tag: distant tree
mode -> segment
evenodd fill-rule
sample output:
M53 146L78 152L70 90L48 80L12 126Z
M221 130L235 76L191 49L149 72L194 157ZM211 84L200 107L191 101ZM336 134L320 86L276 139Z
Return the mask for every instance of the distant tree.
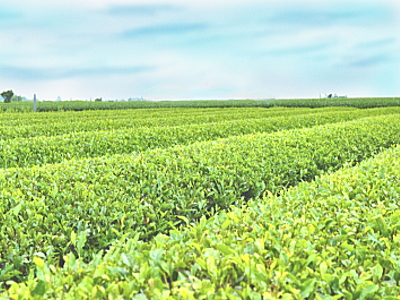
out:
M15 102L23 101L23 97L22 96L14 95L13 96L11 99L11 101L17 101Z
M10 103L13 96L14 96L14 92L11 90L7 90L9 91L5 91L0 94L3 98L4 103Z
M102 98L96 98L95 101L102 101Z

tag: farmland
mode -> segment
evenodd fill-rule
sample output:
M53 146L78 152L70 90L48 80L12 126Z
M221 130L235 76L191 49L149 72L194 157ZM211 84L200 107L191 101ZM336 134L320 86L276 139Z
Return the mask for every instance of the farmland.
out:
M57 102L37 113L15 107L0 114L0 299L147 299L400 299L400 217L399 210L400 188L400 106L398 98L390 99L340 99L332 107L332 100L281 100L277 103L257 101L189 102L161 104L135 103L93 103L94 108L82 103L69 103L70 109Z
M307 107L311 108L336 106L345 107L370 108L379 107L396 106L400 106L400 98L389 97L391 98L348 98L314 99L277 99L255 100L221 100L217 101L213 100L185 101L143 101L121 102L114 102L106 101L102 102L84 101L40 101L36 109L41 112L62 111L110 110L123 109L185 108L219 108L248 107L264 107L266 108L279 106L292 107ZM6 104L0 103L0 111L15 112L30 112L34 109L32 102L14 102L10 104Z

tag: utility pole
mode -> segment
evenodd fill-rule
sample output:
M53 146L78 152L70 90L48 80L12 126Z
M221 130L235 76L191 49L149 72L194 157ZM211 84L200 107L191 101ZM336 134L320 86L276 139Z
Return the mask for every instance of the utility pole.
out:
M34 98L33 103L34 101L34 106L33 109L34 107L34 112L37 112L36 95L37 94L34 94Z

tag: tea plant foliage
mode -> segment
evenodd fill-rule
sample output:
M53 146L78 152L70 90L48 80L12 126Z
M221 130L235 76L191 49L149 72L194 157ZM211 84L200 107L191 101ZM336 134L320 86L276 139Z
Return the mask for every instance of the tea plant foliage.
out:
M194 106L138 109L33 113L2 113L0 123L14 126L15 130L0 130L0 299L387 299L399 299L399 222L400 128L399 107L388 101L388 107L361 109L349 106L312 108L251 107L251 101L242 101L243 107L207 107L208 101ZM344 99L345 103L364 108L373 103L372 99L365 103ZM98 105L112 105L102 100Z
M6 294L16 299L97 299L101 298L116 299L301 299L398 299L400 274L399 248L400 148L395 147L355 167L347 167L331 175L321 177L310 183L303 183L278 197L269 194L260 199L249 201L246 205L235 206L208 219L202 217L198 223L182 230L175 230L166 235L160 234L149 242L141 242L137 238L117 241L105 255L99 253L87 264L71 252L66 257L66 264L61 268L49 265L41 258L35 257L36 272L31 274L25 283L12 283Z

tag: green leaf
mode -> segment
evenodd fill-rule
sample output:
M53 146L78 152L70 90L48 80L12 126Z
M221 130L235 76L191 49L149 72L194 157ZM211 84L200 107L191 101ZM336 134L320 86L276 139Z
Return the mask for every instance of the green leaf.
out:
M87 276L85 277L84 277L82 281L79 283L78 288L82 290L86 293L88 294L92 291L94 282L92 278Z
M341 248L342 248L351 252L355 252L356 249L352 246L350 245L346 242L345 242L341 244Z
M375 265L372 269L372 273L375 281L379 281L382 277L383 273L383 269L381 265L379 264Z
M39 280L36 285L34 289L34 290L31 291L31 295L33 296L37 295L39 296L43 296L45 294L46 290L46 285L45 281L41 280Z
M188 223L190 223L188 218L184 216L179 215L177 216L176 217L184 221L186 225L187 226L191 225Z
M77 234L73 231L72 231L70 235L71 243L73 245L77 244L76 243Z
M15 216L18 216L19 213L22 208L22 206L23 205L19 204L13 208L12 211Z
M81 231L83 232L80 232L78 240L77 247L79 257L83 257L84 255L83 248L87 240L87 235L86 231Z
M327 264L324 262L323 261L320 265L320 271L322 275L325 275L328 267L327 268Z
M160 261L162 259L164 251L161 249L154 249L156 250L151 250L150 253L150 258L154 261Z
M300 295L303 297L309 297L310 295L314 290L314 286L316 282L316 281L315 277L314 279L310 279L303 283L301 287L300 288Z
M43 260L40 258L36 256L32 258L34 259L33 260L35 264L38 269L43 270L45 268L45 264L44 260Z
M366 297L374 293L379 290L379 286L377 285L372 284L363 289L360 294L359 300L367 299L366 298Z
M129 267L132 267L132 263L131 262L125 253L122 253L121 256L121 258L124 264Z
M220 244L216 245L216 247L219 251L225 255L231 255L235 253L235 251L231 248L223 244Z

